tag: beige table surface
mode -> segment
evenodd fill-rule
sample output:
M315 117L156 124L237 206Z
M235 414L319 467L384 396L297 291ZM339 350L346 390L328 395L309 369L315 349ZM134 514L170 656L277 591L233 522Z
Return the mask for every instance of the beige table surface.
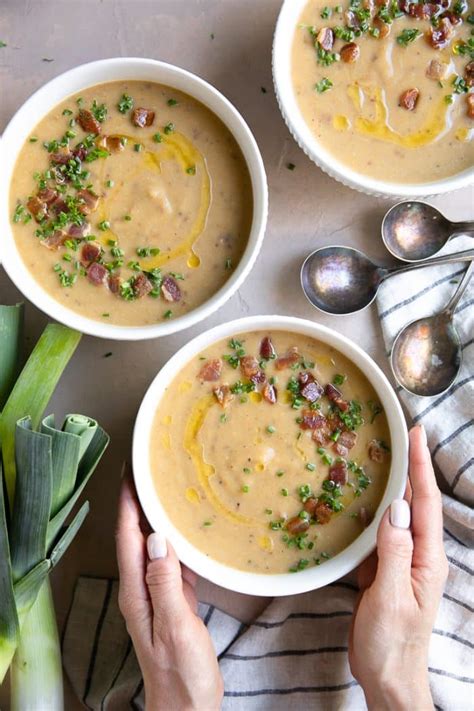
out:
M165 60L195 72L216 86L233 102L247 120L259 144L267 170L270 195L270 216L263 249L254 270L241 289L217 314L192 329L164 339L138 343L119 343L84 337L57 390L50 407L58 416L70 411L86 413L98 419L112 436L112 444L87 490L92 510L73 546L53 576L57 612L60 624L64 621L77 575L115 576L114 527L121 462L129 457L133 422L143 394L159 368L183 343L204 329L236 317L260 313L289 314L313 319L344 332L367 351L388 372L375 307L352 317L326 317L314 311L306 301L299 287L299 269L304 256L317 246L332 243L355 245L374 257L386 257L379 235L381 218L390 203L352 191L329 178L305 157L289 134L279 112L272 88L270 61L273 30L281 0L0 0L0 38L9 45L0 50L0 131L23 101L43 83L75 65L105 57L138 56ZM201 580L200 597L248 620L266 601L231 593ZM473 192L466 190L433 200L449 217L463 219L473 216ZM29 346L35 341L46 322L45 315L27 303L27 332ZM13 303L21 297L4 273L0 269L0 303ZM67 688L67 711L80 707ZM293 172L286 168L287 162L296 164Z

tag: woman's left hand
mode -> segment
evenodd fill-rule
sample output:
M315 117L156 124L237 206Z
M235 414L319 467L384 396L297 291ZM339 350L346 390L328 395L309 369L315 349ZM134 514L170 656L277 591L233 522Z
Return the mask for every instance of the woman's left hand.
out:
M198 616L195 589L196 575L181 565L173 549L159 532L149 534L147 541L144 532L141 512L132 481L126 477L121 491L116 539L120 578L119 605L127 625L143 675L147 711L178 709L186 711L191 709L213 711L220 708L223 694L223 684L212 642L206 627Z

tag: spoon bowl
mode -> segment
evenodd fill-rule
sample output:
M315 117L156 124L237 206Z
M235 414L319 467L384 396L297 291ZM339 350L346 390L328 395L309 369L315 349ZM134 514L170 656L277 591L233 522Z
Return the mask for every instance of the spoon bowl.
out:
M435 265L474 259L474 250L467 250L415 264L387 267L375 264L362 252L354 248L342 246L330 246L317 249L306 258L301 269L301 285L307 298L313 306L326 313L334 315L353 314L367 307L373 302L382 281L397 274Z
M462 234L473 234L474 222L460 222L454 223L448 220L433 206L420 201L406 201L394 205L386 214L382 223L382 238L387 249L397 258L407 262L417 262L433 256L439 252L452 237Z
M301 282L304 293L312 305L326 313L337 315L350 314L362 310L374 301L382 276L382 270L360 251L356 249L342 246L333 246L317 249L306 258L301 268Z
M394 342L391 353L391 365L395 378L404 389L418 396L431 397L439 395L449 389L456 379L460 369L462 360L462 352L461 341L453 322L454 312L474 273L474 264L472 260L459 285L448 303L442 311L429 317L421 318L410 323L401 330Z
M456 378L461 364L461 345L459 336L448 314L442 312L434 316L416 320L407 325L398 335L392 348L391 359L392 370L399 384L411 393L420 396L428 397L442 394L452 385Z

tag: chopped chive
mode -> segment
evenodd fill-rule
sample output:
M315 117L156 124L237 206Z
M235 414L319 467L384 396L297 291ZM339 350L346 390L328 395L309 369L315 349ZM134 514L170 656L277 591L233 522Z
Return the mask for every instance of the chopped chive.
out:
M293 171L295 169L296 165L294 163L289 162L286 166L288 170Z
M232 268L232 260L231 258L227 258L225 262L225 269L227 270L231 270Z
M99 221L98 226L101 231L105 231L109 229L110 229L110 223L108 220L104 220L100 222Z
M314 463L308 462L305 466L306 469L310 471L315 471L316 467Z
M268 425L270 426L267 426L266 431L270 434L272 434L276 432L276 428L272 425Z
M288 497L289 494L288 489L284 488L282 488L280 493L281 493L282 496L287 497Z
M161 134L158 132L153 135L153 140L158 143L161 143L163 139L162 138Z
M114 187L115 184L113 180L107 180L106 183L106 187L110 188Z
M164 132L167 136L168 135L174 132L175 128L173 123L171 122L169 122L164 128Z
M140 144L134 144L134 151L137 152L141 152L142 150L142 145Z
M244 485L243 487L242 485L242 492L247 493L249 492L249 487L248 485Z
M179 102L175 99L171 98L167 100L167 105L171 107L176 106L178 103Z
M163 318L168 319L170 319L172 316L172 312L170 309L163 314Z
M34 143L38 141L38 138L35 136L33 136L29 138L29 142L32 143Z
M125 215L123 219L126 221L131 221L132 219L131 215L127 214L128 215Z

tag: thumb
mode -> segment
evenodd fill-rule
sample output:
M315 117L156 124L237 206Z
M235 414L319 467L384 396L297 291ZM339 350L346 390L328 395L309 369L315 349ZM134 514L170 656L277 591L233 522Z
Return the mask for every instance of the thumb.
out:
M154 532L147 538L147 547L149 560L147 564L146 581L152 605L156 623L165 622L168 618L177 619L187 611L188 607L183 591L183 584L181 566L174 550L167 542L162 533Z
M393 501L390 507L386 512L379 526L377 537L377 549L378 561L376 579L376 583L391 592L411 584L411 570L413 551L413 540L410 528L410 506L404 498Z

